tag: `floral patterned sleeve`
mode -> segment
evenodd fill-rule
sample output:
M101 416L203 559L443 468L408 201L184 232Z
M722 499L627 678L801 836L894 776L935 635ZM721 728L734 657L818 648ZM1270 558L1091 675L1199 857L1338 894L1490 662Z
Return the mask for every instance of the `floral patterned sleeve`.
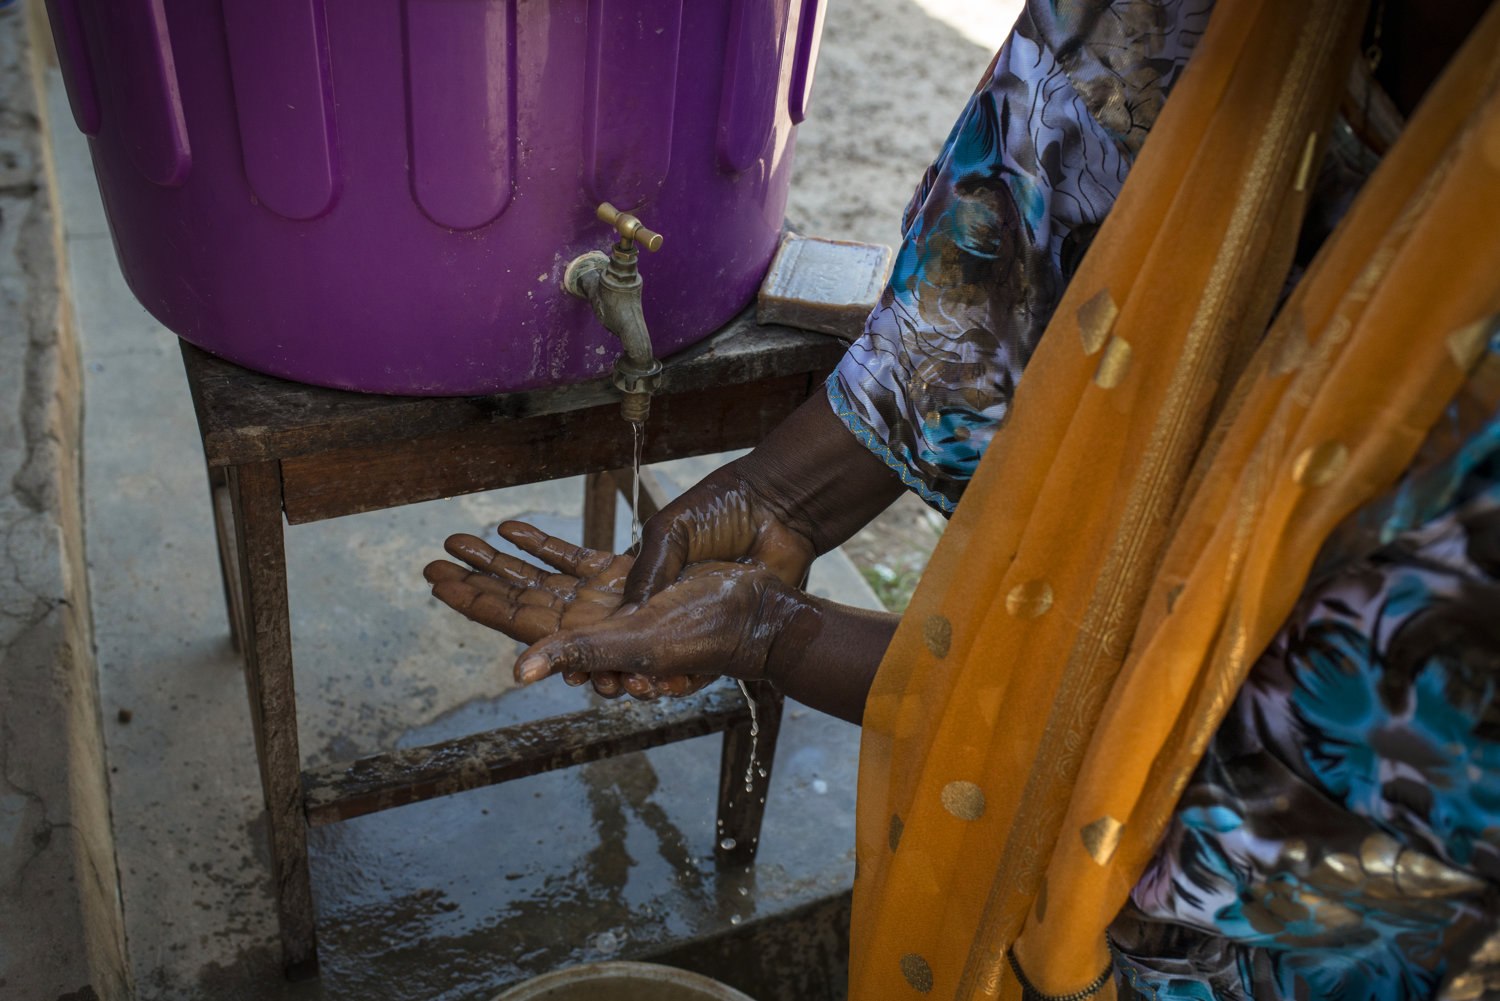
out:
M864 331L828 382L829 401L850 430L932 506L951 513L995 430L1006 419L1014 388L1072 273L1110 207L1142 143L1208 20L1213 0L1135 0L1106 4L1077 0L1030 0L905 210L893 274Z

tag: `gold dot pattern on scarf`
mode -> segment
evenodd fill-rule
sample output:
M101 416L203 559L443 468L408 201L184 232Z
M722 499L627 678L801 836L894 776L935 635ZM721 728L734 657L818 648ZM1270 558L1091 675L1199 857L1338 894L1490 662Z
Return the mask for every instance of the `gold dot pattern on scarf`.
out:
M1293 463L1292 476L1297 484L1307 487L1315 487L1325 485L1337 477L1347 465L1349 451L1341 442L1329 440L1303 450Z
M950 621L944 616L940 614L935 614L928 617L923 626L923 641L930 652L939 659L946 657L951 647L952 629Z
M959 819L967 821L975 821L983 816L986 806L985 796L981 788L974 783L963 780L956 780L945 785L940 795L942 804L948 812Z
M1467 372L1475 365L1485 352L1490 334L1500 319L1494 316L1480 319L1453 332L1447 339L1447 345L1452 359L1461 371Z
M897 814L893 813L891 816L888 831L888 843L890 850L894 853L898 848L904 829L904 823L901 817Z
M1094 383L1103 389L1113 389L1124 381L1130 371L1133 359L1133 350L1129 342L1119 336L1112 336L1106 345L1093 378Z
M1051 587L1045 580L1034 579L1015 586L1007 593L1006 600L1007 611L1016 618L1036 618L1046 613L1052 605L1054 596Z
M902 956L900 962L901 971L908 984L915 990L924 994L931 992L934 985L933 974L930 966L924 958L914 952Z
M1082 828L1080 833L1085 849L1098 865L1104 866L1108 864L1117 849L1125 824L1106 814Z
M967 441L971 435L970 429L965 426L958 426L953 431L954 438L959 441Z
M1108 289L1101 290L1079 307L1076 314L1081 338L1085 354L1091 356L1103 348L1118 316L1119 310Z

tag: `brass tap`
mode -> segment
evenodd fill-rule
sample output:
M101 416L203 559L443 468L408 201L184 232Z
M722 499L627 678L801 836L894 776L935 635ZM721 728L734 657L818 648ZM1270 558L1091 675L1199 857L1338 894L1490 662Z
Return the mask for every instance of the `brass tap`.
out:
M587 252L570 262L562 279L565 292L589 301L599 322L622 342L624 353L614 364L613 383L623 392L622 416L633 423L644 423L648 415L651 395L659 388L661 367L654 354L641 306L642 281L637 266L638 244L653 252L661 247L662 235L646 228L638 217L619 211L607 202L597 207L596 216L614 228L620 239L608 255L598 251Z
M663 239L661 234L646 228L640 219L628 213L621 212L605 201L596 210L597 218L616 229L621 238L621 248L628 250L632 241L637 242L652 252L659 250Z

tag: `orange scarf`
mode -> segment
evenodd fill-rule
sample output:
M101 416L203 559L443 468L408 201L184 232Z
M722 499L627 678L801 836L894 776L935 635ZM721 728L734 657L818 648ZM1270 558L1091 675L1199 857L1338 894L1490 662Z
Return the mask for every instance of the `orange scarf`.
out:
M1500 8L1494 6L1428 97L1264 338L1364 9L1358 0L1219 0L1209 28L1026 370L1008 423L993 440L929 567L882 665L864 710L850 991L853 999L1023 997L1017 968L1038 991L1061 996L1095 987L1110 961L1105 932L1149 861L1181 791L1249 669L1293 608L1319 546L1339 521L1398 478L1482 351L1500 299Z

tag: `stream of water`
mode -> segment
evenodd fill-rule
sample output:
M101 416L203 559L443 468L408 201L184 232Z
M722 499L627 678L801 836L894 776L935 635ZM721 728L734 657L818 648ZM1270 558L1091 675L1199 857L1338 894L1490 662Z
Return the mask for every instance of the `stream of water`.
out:
M757 762L758 739L759 731L757 705L744 681L736 678L738 685L747 703L751 719L751 736L752 740L750 758L745 776L745 789L747 793L753 791L753 783Z
M641 466L644 438L643 422L631 421L633 436L633 460L631 545L632 554L638 552L641 541L642 525L639 510Z
M643 423L631 420L633 437L631 553L638 552L641 541L641 521L639 513L641 466L644 438ZM757 705L744 681L735 679L747 703L751 719L751 753L745 776L745 792L753 792L757 767L759 726ZM724 839L729 842L725 849L733 847L733 839Z

